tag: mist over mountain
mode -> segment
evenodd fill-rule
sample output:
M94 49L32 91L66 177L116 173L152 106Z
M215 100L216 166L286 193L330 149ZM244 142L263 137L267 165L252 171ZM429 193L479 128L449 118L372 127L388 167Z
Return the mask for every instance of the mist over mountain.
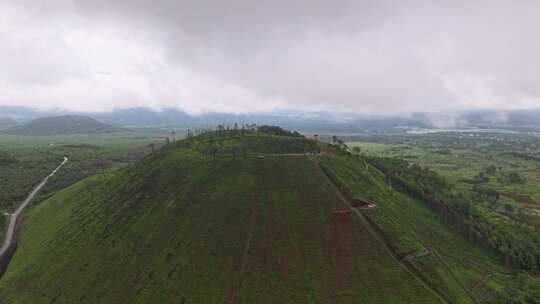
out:
M45 111L28 107L20 106L4 106L0 105L0 117L12 119L18 121L25 121L49 115L52 115L52 111Z
M264 113L250 113L242 114L211 112L198 115L191 115L181 110L170 108L155 110L143 107L120 109L108 112L71 112L63 110L43 110L14 106L0 106L0 117L22 122L26 122L36 118L63 115L71 115L88 116L102 123L122 127L130 127L139 128L144 127L179 128L210 128L220 124L232 125L236 124L275 124L305 132L351 132L374 131L395 131L411 129L494 128L525 129L540 130L540 110L523 110L505 111L485 109L481 110L437 112L421 112L384 115L380 114L365 114L330 112L279 111Z

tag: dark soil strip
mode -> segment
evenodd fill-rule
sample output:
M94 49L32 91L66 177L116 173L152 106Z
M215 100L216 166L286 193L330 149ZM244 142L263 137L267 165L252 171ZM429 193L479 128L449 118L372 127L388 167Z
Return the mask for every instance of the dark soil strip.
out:
M249 254L250 249L254 233L254 230L256 222L256 205L251 208L250 216L247 233L246 234L246 238L244 251L241 259L239 268L233 280L233 285L231 289L229 300L229 304L235 304L237 301L237 293L244 275L246 271Z
M340 303L341 295L343 295L346 291L351 270L351 254L352 228L351 220L352 218L352 212L348 210L346 211L339 211L332 214L336 244L333 245L337 247L336 253L337 263L337 274L336 289L337 303Z
M471 290L473 290L478 288L486 283L490 278L493 274L492 272L485 272L480 279L475 282L471 288Z
M539 204L532 198L528 195L525 195L517 193L512 192L510 193L501 193L501 195L511 198L516 201L524 204L535 205Z

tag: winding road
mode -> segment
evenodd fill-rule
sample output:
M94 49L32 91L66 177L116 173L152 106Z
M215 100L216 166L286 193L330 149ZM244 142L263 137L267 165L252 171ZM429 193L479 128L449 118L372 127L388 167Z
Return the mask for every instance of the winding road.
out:
M37 185L23 202L10 217L8 228L1 248L0 249L0 257L1 259L11 246L14 240L15 229L18 218L26 206L33 200L36 195L43 187L51 177L55 175L60 168L66 163L67 163L69 158L65 157L61 164L57 167L44 179Z

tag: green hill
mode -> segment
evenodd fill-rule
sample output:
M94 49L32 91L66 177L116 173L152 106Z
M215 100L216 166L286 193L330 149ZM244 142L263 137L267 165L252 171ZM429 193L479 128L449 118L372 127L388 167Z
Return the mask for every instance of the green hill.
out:
M0 130L3 130L11 128L17 125L18 124L17 121L14 120L10 118L4 118L0 117Z
M502 267L497 259L479 247L461 237L458 231L443 223L436 213L418 201L389 187L383 174L366 159L338 152L332 147L299 137L286 137L239 131L224 131L187 139L167 146L132 166L89 178L66 189L31 210L27 215L17 250L5 276L0 281L0 303L402 303L473 303L497 297L516 278ZM378 206L373 209L359 210L349 208L356 199L373 200ZM323 150L322 156L305 155Z
M110 125L98 122L92 118L84 116L68 115L63 116L39 118L28 122L22 125L16 126L5 131L7 133L17 135L29 135L40 136L55 135L78 134L97 134L114 132L119 130L121 130Z

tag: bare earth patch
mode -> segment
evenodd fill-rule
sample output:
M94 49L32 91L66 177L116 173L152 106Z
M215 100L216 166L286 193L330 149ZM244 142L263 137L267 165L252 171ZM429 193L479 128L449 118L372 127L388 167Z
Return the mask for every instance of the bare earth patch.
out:
M521 194L513 192L508 192L510 193L501 193L501 195L511 198L517 202L530 205L536 205L538 204L533 198L528 195Z

